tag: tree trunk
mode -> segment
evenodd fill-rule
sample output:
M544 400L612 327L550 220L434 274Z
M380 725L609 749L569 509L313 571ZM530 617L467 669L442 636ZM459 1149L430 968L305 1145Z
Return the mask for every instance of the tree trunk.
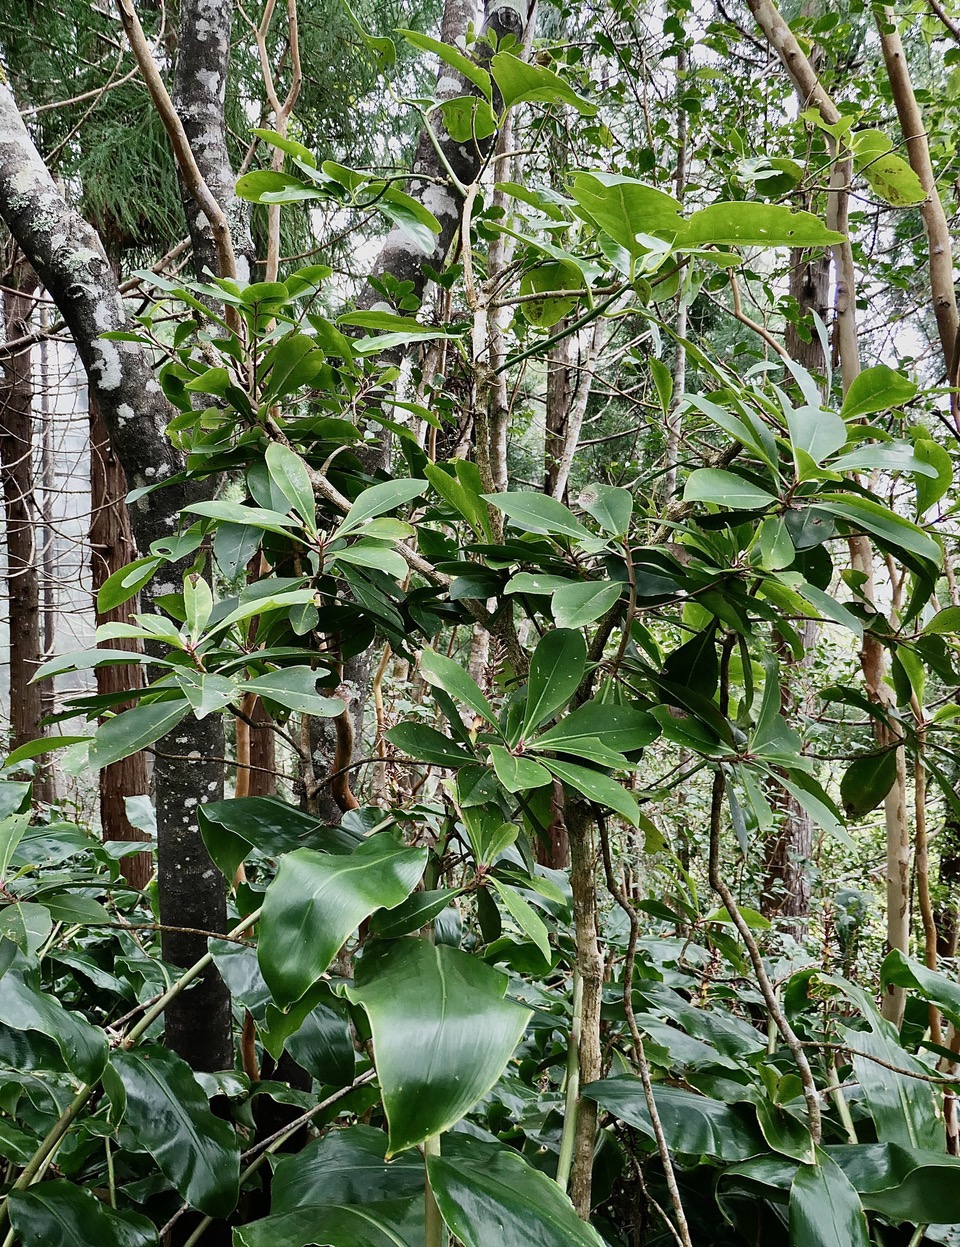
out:
M34 497L32 412L33 396L30 348L6 358L0 404L0 471L2 475L6 532L9 637L11 750L41 736L41 687L32 681L42 659L38 565ZM10 282L3 295L5 338L10 341L28 334L37 278L30 265L19 260L12 267ZM47 805L51 797L47 766L38 762L34 782L34 801Z
M91 481L90 566L94 600L106 579L136 558L136 549L125 499L128 490L125 474L110 444L95 393L91 392L89 398ZM150 840L148 835L132 825L127 817L125 798L149 793L146 753L139 752L102 769L99 774L99 795L101 828L104 841L137 842ZM97 692L102 696L144 686L144 671L140 665L131 664L119 666L106 664L96 667ZM143 853L121 859L120 867L128 882L141 889L146 886L153 872L152 853ZM107 611L95 613L97 625L126 620L139 610L139 596ZM142 646L138 639L121 638L103 644L109 647L143 653ZM132 702L117 706L118 710L127 709Z

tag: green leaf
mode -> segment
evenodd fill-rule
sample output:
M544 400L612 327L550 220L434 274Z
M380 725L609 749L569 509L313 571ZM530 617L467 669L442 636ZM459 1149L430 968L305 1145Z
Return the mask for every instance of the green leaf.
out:
M232 1212L238 1202L240 1157L239 1147L233 1127L212 1113L206 1097L189 1066L178 1055L156 1044L114 1053L105 1078L105 1087L116 1110L122 1110L125 1126L186 1201L211 1217L224 1218Z
M18 847L30 824L32 816L31 812L9 814L0 821L0 881L5 880L12 859Z
M396 32L401 35L413 46L436 55L446 64L452 67L467 80L476 85L487 100L492 100L492 87L489 73L454 47L415 31L401 28Z
M490 747L490 754L497 777L509 793L516 793L542 787L553 782L551 774L542 766L533 760L513 755L504 747L492 743Z
M106 1036L103 1031L87 1022L80 1013L66 1009L52 996L34 989L19 971L11 969L3 976L0 994L0 1024L18 1031L36 1032L52 1039L59 1049L68 1069L85 1082L96 1083L104 1069L108 1053Z
M845 1174L829 1156L821 1152L815 1165L800 1165L791 1187L789 1204L790 1247L870 1247L870 1239L865 1218L857 1192Z
M580 494L578 500L579 505L599 523L604 532L614 536L622 536L628 532L633 510L633 497L628 489L596 483L588 485ZM660 361L653 359L649 363L659 365Z
M679 233L678 243L688 247L716 244L758 246L816 247L830 246L843 241L843 235L827 229L821 220L810 212L794 210L785 206L748 201L716 203L691 215Z
M848 433L845 422L834 413L806 405L801 407L787 410L786 419L792 446L807 453L817 466L845 445Z
M415 1199L380 1201L352 1205L314 1204L239 1227L234 1232L234 1247L423 1247L424 1239L423 1195Z
M301 333L294 332L286 334L269 353L263 361L263 371L267 374L260 401L266 404L274 403L312 384L324 368L325 356L313 338ZM281 485L282 491L304 520L309 520L311 510L303 511L297 498L289 495ZM288 455L296 455L290 448L274 442L267 448L267 463L270 468L271 450L279 450ZM313 497L307 480L308 491L305 497L309 499L308 505L312 507Z
M330 857L305 848L283 856L276 877L266 891L258 950L260 969L277 1003L283 1007L299 999L326 970L339 948L364 919L381 907L392 908L404 901L419 881L426 863L426 850L404 848L387 835L377 835L362 843L350 857Z
M480 718L490 723L495 722L495 716L492 708L486 698L467 671L460 665L452 660L426 647L420 654L420 669L425 681L432 686L440 688L455 700L467 706Z
M239 689L230 679L213 674L187 669L177 673L175 680L189 702L197 719L203 719L209 714L222 710L238 697Z
M212 500L193 504L185 508L185 511L222 522L253 527L283 536L290 536L290 529L297 526L298 522L297 518L276 511L219 500Z
M960 607L951 606L940 609L923 629L923 634L946 635L960 633Z
M846 420L859 419L870 414L887 411L904 405L912 401L919 391L916 384L886 365L881 364L863 370L854 380L847 391L840 414Z
M685 1155L714 1157L728 1163L744 1160L765 1150L764 1142L750 1116L738 1108L678 1087L659 1084L654 1086L654 1099L670 1151ZM593 1083L583 1088L582 1094L636 1129L653 1142L655 1137L641 1079L634 1076L620 1076Z
M922 529L897 514L882 504L860 496L843 494L825 494L818 504L820 508L844 520L855 529L860 529L898 549L908 552L939 567L942 563L943 555L940 545Z
M44 944L49 937L53 927L53 918L50 911L45 905L28 902L16 902L4 905L0 912L0 935L15 945L29 957L33 957ZM5 960L0 962L0 968L6 969ZM4 954L8 950L4 944Z
M597 108L581 97L562 79L546 68L528 61L522 60L508 52L497 52L491 60L491 72L503 98L504 107L509 108L518 103L525 102L552 104L566 104L575 108L582 116L589 117L596 115Z
M587 652L586 643L581 633L568 629L557 629L545 634L538 643L531 659L523 724L520 737L525 738L567 704L581 683L586 668Z
M344 549L326 551L330 564L347 564L365 567L371 567L384 572L401 581L406 575L408 565L402 555L392 548L373 542L360 541ZM382 523L375 520L370 523Z
M304 462L294 451L275 441L268 446L265 458L266 465L272 481L297 512L309 532L316 532L316 515L314 495L308 471Z
M98 667L102 664L117 665L142 663L144 659L143 655L127 650L97 648L76 653L59 655L42 664L32 678L32 684L67 671L86 670Z
M568 713L561 721L529 743L528 748L569 754L608 765L626 764L621 757L611 763L609 758L643 749L660 735L660 725L649 715L633 707L592 701Z
M489 523L485 507L479 495L466 487L463 482L439 465L434 463L427 463L423 470L426 477L437 493L466 519L480 540L490 540Z
M97 611L101 614L106 614L136 595L143 586L148 583L162 560L156 557L146 557L134 561L110 575L97 592ZM36 678L44 678L39 671Z
M341 537L358 529L368 520L392 510L421 495L427 487L428 481L415 479L403 479L386 482L367 488L353 504L334 535Z
M573 176L571 193L576 202L605 233L636 258L650 250L650 236L656 234L675 234L685 225L679 213L680 202L663 192L634 179L620 175L595 173L578 173ZM645 244L638 239L640 235L647 236Z
M427 1154L427 1173L443 1219L464 1247L492 1247L492 1238L499 1247L602 1247L603 1241L594 1229L578 1217L568 1198L548 1176L531 1165L516 1151L460 1133L443 1138L441 1154Z
M528 937L540 951L547 963L552 962L552 951L550 947L548 930L540 916L532 907L515 889L492 877L490 881L500 897L506 909L524 935Z
M880 968L880 984L882 989L888 988L891 984L915 990L925 999L934 1003L945 1012L956 1025L960 1026L960 985L944 974L932 970L896 949L887 954Z
M400 905L390 910L380 910L369 919L369 930L383 939L395 939L417 931L426 926L458 895L460 890L455 888L443 888L416 892Z
M957 1181L960 1158L927 1149L908 1148L889 1143L870 1143L858 1145L831 1146L824 1149L845 1173L856 1190L865 1209L880 1212L893 1223L911 1221L919 1224L940 1220L955 1224L960 1220L960 1185Z
M840 784L840 794L845 812L849 818L861 818L881 804L896 782L897 768L897 753L893 748L882 752L868 755L854 760L845 772Z
M518 305L520 312L529 323L539 328L550 328L566 317L578 304L577 296L561 297L550 297L553 291L585 290L583 276L578 266L570 261L553 259L545 261L533 268L526 271L521 279L519 292L522 297L538 294L543 298L530 299Z
M89 753L90 767L98 770L142 750L173 730L190 711L190 703L183 697L174 700L141 704L108 720L99 727Z
M856 132L853 137L852 146L855 168L866 180L874 192L893 207L908 207L924 203L928 196L918 176L906 161L894 152L891 140L881 130L865 129Z
M355 986L347 989L350 1000L364 1007L372 1027L377 1068L389 1130L390 1156L445 1131L462 1118L494 1085L514 1052L531 1012L503 999L507 984L507 977L460 949L416 939L404 939L374 947L368 944L357 966Z
M566 536L578 540L593 538L591 532L572 515L568 508L548 495L532 492L508 493L482 495L485 500L502 512L515 524L526 532Z
M195 644L200 640L206 627L213 609L213 596L209 585L205 579L196 572L183 577L183 601L185 620L191 641Z
M39 1247L46 1244L70 1247L95 1244L99 1247L156 1247L158 1240L156 1227L146 1217L131 1211L115 1211L85 1188L70 1181L59 1179L31 1186L26 1190L12 1190L9 1195L9 1210L10 1222L17 1239L25 1247Z
M404 722L388 730L385 734L387 740L411 758L442 767L457 767L476 763L476 758L436 729L424 724Z
M640 826L640 811L636 800L620 783L601 772L551 758L543 761L555 776L593 802L616 811L634 826Z
M949 453L936 441L926 438L918 438L914 444L915 456L932 467L936 474L933 478L921 476L916 477L918 515L922 516L944 496L952 483L953 475L953 465Z
M765 509L778 501L775 495L740 476L723 469L696 469L687 479L684 490L684 500L710 502L733 509L754 510Z
M559 629L578 629L606 614L621 597L624 586L618 582L574 582L554 592L552 603L552 613Z
M255 692L265 699L290 710L320 718L334 718L343 713L346 704L341 698L320 696L316 691L316 684L321 674L305 666L281 668L258 677L240 683L239 688L244 691Z

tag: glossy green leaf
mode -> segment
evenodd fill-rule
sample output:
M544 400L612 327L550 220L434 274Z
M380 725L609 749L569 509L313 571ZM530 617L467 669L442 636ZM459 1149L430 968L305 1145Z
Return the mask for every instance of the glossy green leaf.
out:
M415 892L398 906L390 910L380 910L369 919L369 930L384 939L395 939L415 932L426 926L459 895L459 888L441 888Z
M804 247L826 247L843 241L843 235L828 229L820 219L810 212L794 210L785 206L748 201L716 203L691 215L679 233L678 241L685 247L721 244L726 245Z
M881 1213L893 1222L912 1221L919 1224L940 1220L955 1223L960 1221L960 1158L926 1149L910 1149L889 1143L869 1143L856 1145L828 1146L824 1150L843 1171L857 1192L864 1208Z
M527 532L566 536L578 540L592 537L590 531L560 502L547 495L533 492L510 493L482 495L485 500L502 512L517 526Z
M525 272L521 280L519 293L526 300L518 305L523 316L530 324L542 328L550 328L570 314L579 301L577 296L554 297L552 292L585 289L582 273L577 265L569 261L554 259L548 260ZM538 298L529 298L533 295L543 296Z
M937 474L933 477L916 476L918 516L922 516L944 496L952 483L953 475L953 467L950 455L940 444L929 438L918 438L914 444L914 452L917 458L931 466Z
M270 797L232 799L200 805L198 819L205 846L212 859L227 879L233 881L238 865L255 849L268 858L278 858L299 848L307 847L327 853L350 854L362 840L362 835L353 834L342 827L322 827L315 817L279 799Z
M580 685L586 668L587 652L586 643L581 633L570 629L556 629L542 636L535 649L530 664L525 708L521 736L526 737L565 706Z
M947 975L930 969L918 961L895 949L888 953L880 967L880 985L882 990L894 985L911 989L917 992L925 999L934 1003L948 1015L955 1025L960 1026L960 985Z
M897 750L889 749L880 753L867 755L852 762L845 772L841 781L840 793L846 815L851 818L861 818L882 803L896 781L897 769Z
M855 495L825 494L818 505L824 510L842 519L855 530L861 530L894 547L925 560L939 567L942 562L943 554L940 545L920 528L883 505L870 499Z
M202 517L238 525L253 527L282 536L290 536L289 530L296 527L298 523L297 518L278 511L217 500L193 504L184 509Z
M636 258L650 249L640 241L640 235L649 236L660 233L678 233L683 227L679 202L662 191L631 178L620 175L595 173L578 173L573 176L571 194L578 204L605 233Z
M162 560L155 557L147 557L136 560L110 575L97 592L97 612L104 615L134 597L144 585L148 583ZM44 678L39 671L37 678Z
M544 758L544 765L560 780L600 806L614 810L634 826L639 826L640 816L639 807L634 797L616 780L599 771L552 758Z
M393 1155L451 1128L495 1084L514 1051L531 1013L503 999L508 979L475 957L448 946L417 939L405 939L375 947L368 945L356 969L355 987L348 989L350 999L364 1007L372 1027L377 1070L389 1128L389 1153Z
M552 777L549 771L532 759L516 756L505 748L494 744L490 746L490 756L498 778L509 793L516 793L538 788L552 783Z
M476 758L436 729L424 724L409 722L403 722L385 732L386 739L406 755L417 760L444 767L458 767L476 762Z
M555 591L552 601L552 612L558 629L577 629L595 621L608 612L620 598L623 592L623 585L618 582L574 582Z
M478 87L488 101L492 99L492 87L489 73L451 45L443 43L419 32L401 28L396 32L401 35L413 46L438 56L440 60L454 69L466 79Z
M12 859L31 822L32 813L15 813L8 815L0 820L0 880L5 879Z
M190 704L184 697L167 701L142 703L109 719L99 727L89 753L90 766L98 770L142 750L170 732L178 725L191 709Z
M650 715L633 707L592 701L570 712L558 723L529 743L529 748L569 754L602 764L617 765L609 758L643 749L660 735L660 727Z
M425 647L420 654L420 667L423 677L428 684L441 689L456 701L466 705L480 718L490 723L495 722L495 715L487 699L464 667L443 655Z
M424 1201L422 1196L417 1198L345 1205L317 1204L269 1217L238 1228L234 1232L234 1247L424 1247Z
M426 864L427 850L405 848L385 834L364 841L350 857L331 857L304 848L284 856L265 896L258 953L261 971L277 1003L282 1006L295 1002L324 973L340 947L363 920L380 907L392 908L401 903L418 883Z
M866 129L855 132L852 146L855 168L865 179L873 191L890 205L896 207L908 207L921 204L929 197L918 176L904 158L893 151L893 144L884 132L874 129Z
M633 500L630 490L598 483L589 484L580 494L578 500L579 505L599 523L604 532L614 536L625 535L628 529L633 510ZM655 365L663 367L657 359L651 359L651 368Z
M491 72L503 99L504 108L509 108L521 102L570 105L584 117L593 117L598 109L578 94L560 77L544 67L522 59L508 52L497 52L491 60Z
M526 1161L517 1151L459 1133L443 1138L440 1155L429 1154L426 1161L430 1184L445 1222L464 1247L491 1247L492 1237L498 1247L602 1247L603 1240L591 1226L579 1218L569 1200L556 1183Z
M681 1088L667 1085L654 1085L654 1098L668 1145L672 1152L699 1157L710 1156L728 1163L743 1160L765 1150L765 1143L747 1111ZM583 1088L583 1094L617 1117L635 1128L651 1141L655 1138L641 1078L627 1075L598 1081Z
M847 440L847 428L843 420L834 413L808 405L793 409L788 409L786 419L792 446L806 452L815 464L819 464L842 448Z
M821 1152L815 1165L800 1165L790 1190L789 1211L790 1247L870 1247L870 1238L864 1213L857 1193L849 1179L830 1157Z
M0 910L0 935L31 957L35 955L48 939L53 927L53 917L46 905L29 902L15 902L4 905ZM0 962L0 967L7 968L5 959ZM4 953L9 946L4 944Z
M541 953L545 961L549 963L552 959L552 951L550 947L548 929L537 912L515 889L493 877L490 882L508 912L523 934L533 942Z
M114 1210L83 1187L66 1180L58 1179L37 1184L25 1190L12 1190L9 1195L9 1213L11 1226L21 1247L156 1247L158 1240L156 1226L145 1217L135 1212Z
M67 1068L85 1082L96 1082L103 1070L107 1059L107 1041L104 1032L92 1025L78 1012L65 1009L55 997L36 990L21 972L11 969L3 977L0 986L0 1024L18 1031L36 1032L53 1040L59 1049Z
M346 703L341 698L321 696L316 691L317 680L321 674L307 667L289 667L278 669L269 673L240 683L239 689L256 693L263 698L290 710L320 718L334 718L343 712Z
M265 460L270 477L280 491L297 512L309 531L316 532L316 513L314 495L308 470L303 460L290 448L273 441L267 448Z
M696 469L687 479L684 489L684 500L711 502L724 507L747 510L758 510L765 509L778 501L775 495L740 476L722 469Z
M861 371L847 391L840 414L846 420L860 419L865 416L903 406L915 397L918 391L917 385L887 365L879 364Z
M336 536L343 536L358 529L368 520L393 510L421 495L427 487L428 481L415 479L401 479L382 483L366 488L353 504L336 531Z

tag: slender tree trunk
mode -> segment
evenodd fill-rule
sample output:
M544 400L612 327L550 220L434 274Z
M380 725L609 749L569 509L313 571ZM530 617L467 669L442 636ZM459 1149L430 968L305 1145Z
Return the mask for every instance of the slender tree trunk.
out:
M9 639L11 748L17 748L41 735L41 687L32 681L42 659L37 541L37 519L34 501L32 407L34 402L30 348L6 359L0 401L0 472L2 476L6 533ZM7 341L28 334L37 276L28 264L19 259L12 267L9 285L3 292L4 325ZM47 767L38 763L34 784L34 801L46 805L51 797Z
M125 501L127 486L125 474L110 444L95 393L89 393L91 487L90 561L92 589L95 603L98 591L106 580L136 557L136 548ZM105 841L137 842L150 840L148 835L131 824L126 813L126 797L149 793L146 754L140 752L102 769L99 774L99 798L102 835ZM114 694L144 686L143 666L133 664L118 666L106 664L96 668L97 693L101 695ZM121 859L121 869L126 879L135 887L144 888L153 873L152 853L143 853ZM139 598L135 597L122 605L96 615L97 625L126 620L139 610ZM140 640L120 638L103 644L135 653L143 653ZM116 707L125 710L132 702Z

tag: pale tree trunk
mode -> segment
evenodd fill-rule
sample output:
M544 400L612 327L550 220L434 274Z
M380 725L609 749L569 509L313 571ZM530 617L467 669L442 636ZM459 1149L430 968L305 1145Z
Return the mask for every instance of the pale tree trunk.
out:
M91 579L94 600L106 579L136 558L136 549L125 498L128 491L125 474L111 446L100 412L95 392L89 394L91 517L89 534ZM102 769L99 774L99 799L101 828L104 841L137 842L150 840L147 834L130 823L126 811L126 797L149 793L146 755L141 751ZM113 665L107 664L96 667L97 694L108 695L143 687L143 668L139 664ZM119 864L126 880L137 888L145 888L153 872L152 854L146 853L122 858ZM97 625L127 620L139 610L139 595L119 606L96 614ZM107 647L143 653L141 642L131 637L103 643ZM132 702L115 706L116 710L128 709Z
M33 389L30 347L5 359L0 397L0 456L5 514L9 633L11 750L41 736L41 688L32 681L42 659L40 626L39 565L37 541L38 521L34 499L33 444ZM11 267L8 285L3 294L5 338L9 342L28 334L38 280L32 268L20 258ZM36 768L33 794L35 802L48 805L51 795L48 767L41 761Z

